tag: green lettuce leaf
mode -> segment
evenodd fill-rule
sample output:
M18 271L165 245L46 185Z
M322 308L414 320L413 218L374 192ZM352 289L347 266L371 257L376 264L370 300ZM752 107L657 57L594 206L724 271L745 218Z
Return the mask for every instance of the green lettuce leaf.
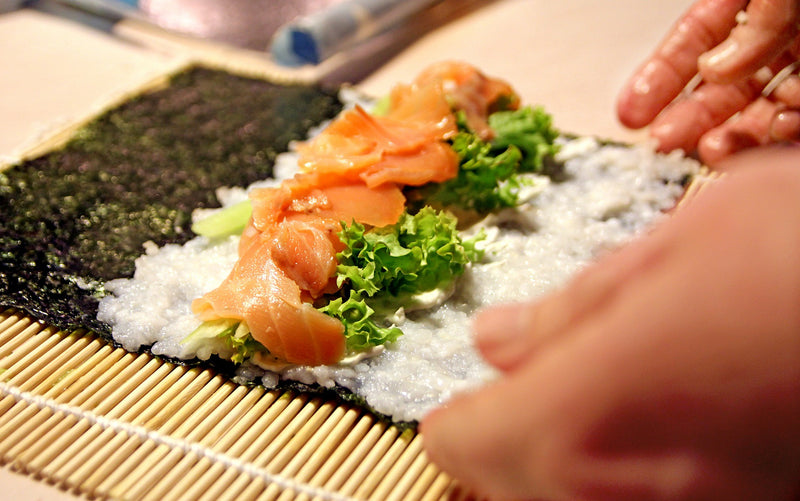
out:
M533 107L527 106L514 111L502 111L491 114L488 118L489 127L494 131L495 136L491 143L493 150L501 150L513 146L519 149L523 153L518 171L523 172L542 173L545 158L556 154L559 148L554 143L559 133L552 125L552 117L540 107Z
M417 189L411 189L408 194L415 207L431 205L469 210L484 214L507 208L515 207L525 201L521 194L525 188L534 184L533 178L529 174L544 174L544 159L557 153L558 147L555 143L558 133L552 126L551 117L540 108L525 107L518 110L495 112L489 116L489 123L496 135L492 141L484 141L469 129L462 114L459 119L459 132L450 140L451 146L459 158L459 170L456 177L443 183L431 183Z
M371 297L381 294L401 298L445 287L463 273L468 263L479 259L482 255L475 247L477 240L462 241L456 228L457 219L449 213L426 207L413 215L404 213L396 224L366 231L364 226L358 223L344 225L339 237L347 248L337 255L338 262L338 285L349 283L350 288Z
M376 323L375 312L366 302L360 293L350 290L349 297L345 300L341 297L334 299L319 310L338 319L344 324L347 349L351 351L362 351L369 348L395 341L403 333L400 329L392 325L378 325L379 319Z
M424 202L446 207L453 207L487 213L504 208L515 207L518 203L518 190L527 182L516 176L522 157L521 151L516 146L511 146L499 153L494 150L491 144L483 141L472 133L460 132L452 140L452 148L459 155L460 164L457 176L443 183L426 185L420 197Z
M462 240L456 228L457 219L449 213L427 207L412 215L404 213L396 224L368 230L357 222L344 226L338 237L347 247L338 254L337 283L342 289L342 296L332 300L320 310L341 320L344 324L348 347L357 350L395 340L402 333L386 319L398 309L412 303L415 296L441 288L448 288L465 270L469 263L479 260L483 253L475 246L483 235L467 240Z
M204 322L185 338L181 342L181 344L198 347L202 346L207 350L235 363L241 363L245 360L250 358L258 352L267 352L266 348L251 336L249 330L243 322L235 319L220 319Z

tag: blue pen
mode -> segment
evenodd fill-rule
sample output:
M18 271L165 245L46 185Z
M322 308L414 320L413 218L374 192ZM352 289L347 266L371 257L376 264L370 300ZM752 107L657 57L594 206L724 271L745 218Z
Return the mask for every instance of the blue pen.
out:
M416 13L442 0L345 0L288 24L278 30L272 40L270 51L274 60L278 63L287 66L300 66L308 64L318 64L337 52L370 38Z

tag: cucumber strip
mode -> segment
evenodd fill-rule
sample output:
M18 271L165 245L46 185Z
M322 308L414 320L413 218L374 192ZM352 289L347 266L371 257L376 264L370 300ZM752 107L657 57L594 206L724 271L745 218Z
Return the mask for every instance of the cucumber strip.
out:
M248 222L252 211L251 201L248 199L225 208L209 216L194 223L191 228L194 233L213 239L232 235L241 234Z

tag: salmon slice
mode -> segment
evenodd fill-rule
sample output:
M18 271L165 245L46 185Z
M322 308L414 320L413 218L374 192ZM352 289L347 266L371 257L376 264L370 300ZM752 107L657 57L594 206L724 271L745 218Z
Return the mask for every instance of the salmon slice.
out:
M443 86L438 81L432 81L428 83L407 85L399 84L394 87L390 94L390 105L386 117L402 123L411 124L420 129L427 131L431 135L445 140L457 132L457 124L453 109Z
M456 176L458 172L459 157L447 144L440 142L428 143L418 151L412 154L394 155L386 155L380 164L376 164L364 170L361 176L369 187L380 186L386 183L397 183L402 185L419 186L431 182L444 182ZM431 169L431 165L437 165L437 169Z
M240 257L231 274L219 287L204 296L193 301L192 310L203 321L225 318L239 319L245 321L254 339L264 345L270 353L288 362L304 365L327 365L336 363L343 357L345 350L344 326L336 319L320 312L301 299L301 288L274 262L271 245L251 245L246 253Z
M253 214L251 223L263 227L264 231L245 231L246 239L267 237L257 245L269 245L272 249L272 256L278 266L300 286L301 290L312 298L317 298L325 292L335 292L331 288L337 265L336 253L344 248L337 235L342 228L342 223L350 224L354 221L364 224L380 227L396 223L405 208L405 198L397 185L388 183L372 189L360 182L353 184L335 185L322 188L303 187L291 191L290 200L278 201L269 198L287 196L283 190L266 190L253 193ZM246 249L252 242L240 243L240 249ZM283 213L275 213L275 207L283 207Z
M458 158L443 141L457 132L456 120L440 88L433 86L423 90L418 89L413 95L399 91L388 117L374 117L358 106L341 114L329 127L313 140L297 147L300 154L299 165L303 172L313 172L325 175L335 174L349 180L362 179L371 189L383 183L395 183L403 185L420 185L429 182L439 182L455 177L458 166Z
M518 95L508 83L502 80L488 77L471 65L457 61L450 61L432 65L419 74L413 85L419 87L440 86L451 105L456 109L462 110L465 114L467 123L471 129L483 139L487 140L493 138L493 133L487 122L488 115L500 109L518 109L520 101Z
M354 220L364 224L379 227L395 223L405 209L405 198L398 184L386 182L378 186L370 187L361 180L351 181L332 174L316 173L301 174L283 183L278 188L265 188L252 191L250 195L253 208L251 224L260 231L267 231L286 218L301 216L311 216L349 223Z
M326 292L334 292L337 261L336 256L338 239L334 233L339 230L339 224L333 221L319 218L285 220L269 237L271 241L267 244L272 248L272 258L277 266L293 281L297 284L302 292L306 292L312 298L317 298Z

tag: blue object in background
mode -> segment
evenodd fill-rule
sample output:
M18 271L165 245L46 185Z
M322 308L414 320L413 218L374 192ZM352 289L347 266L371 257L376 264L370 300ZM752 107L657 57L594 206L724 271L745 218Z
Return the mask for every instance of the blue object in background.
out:
M270 48L271 55L277 63L287 66L300 66L308 64L318 64L334 54L384 31L441 0L345 0L318 11L280 28L273 38Z

